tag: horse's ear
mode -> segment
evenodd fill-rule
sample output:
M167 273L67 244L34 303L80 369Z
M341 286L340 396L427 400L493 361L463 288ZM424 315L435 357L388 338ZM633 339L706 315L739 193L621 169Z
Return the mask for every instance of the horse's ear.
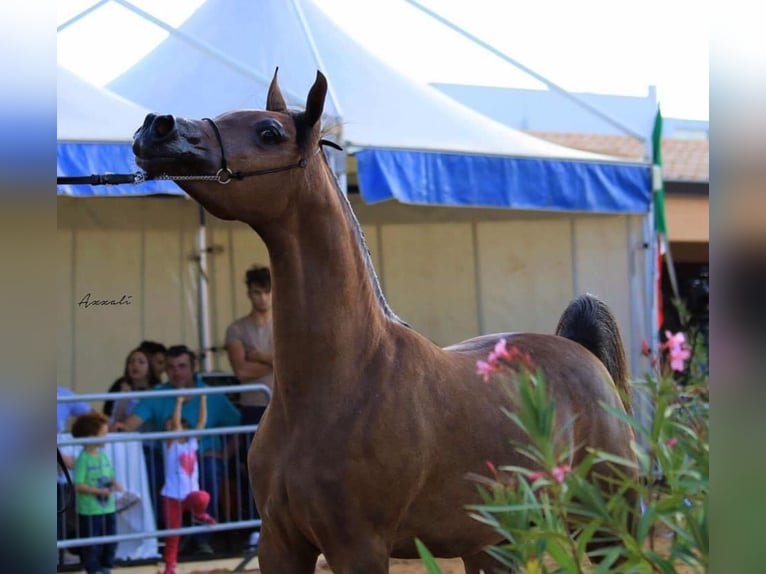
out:
M327 82L325 76L319 71L317 71L317 76L314 84L310 90L307 99L305 111L305 116L306 122L309 127L313 127L322 115L327 88Z
M278 84L277 75L278 71L278 67L277 67L270 85L267 98L266 109L268 111L287 113L287 106Z

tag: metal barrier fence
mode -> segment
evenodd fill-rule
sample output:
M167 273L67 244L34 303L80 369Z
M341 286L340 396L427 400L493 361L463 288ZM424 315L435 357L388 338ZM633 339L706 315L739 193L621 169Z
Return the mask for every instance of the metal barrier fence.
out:
M117 558L122 561L161 559L160 540L167 536L180 535L188 542L191 537L206 542L209 534L222 531L259 529L261 524L250 489L246 461L246 453L258 424L249 424L229 427L197 429L170 432L158 429L141 432L111 432L103 437L73 438L67 433L57 435L57 445L65 455L76 457L84 446L90 444L104 444L104 451L110 459L115 471L115 478L129 494L117 493L117 535L86 537L81 536L75 507L68 507L66 513L58 514L59 526L57 545L58 550L113 542L118 543ZM218 521L213 525L190 525L188 518L180 528L166 528L161 493L165 464L163 442L183 437L219 437L219 448L214 456L205 456L200 447L197 455L200 489L210 493L209 513ZM90 394L57 397L59 403L151 398L223 394L234 395L258 390L271 400L271 388L261 384L237 384L176 389ZM59 506L70 499L62 484L62 475L59 471L58 490ZM121 500L128 504L120 509Z

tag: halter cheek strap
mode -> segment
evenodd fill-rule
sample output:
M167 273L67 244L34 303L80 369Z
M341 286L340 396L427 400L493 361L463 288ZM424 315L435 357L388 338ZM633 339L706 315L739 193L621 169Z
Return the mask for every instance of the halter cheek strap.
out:
M227 166L223 143L218 127L212 119L208 118L203 118L203 120L209 122L214 132L218 142L221 154L221 168L217 171L216 176L220 184L227 184L233 176L232 171Z

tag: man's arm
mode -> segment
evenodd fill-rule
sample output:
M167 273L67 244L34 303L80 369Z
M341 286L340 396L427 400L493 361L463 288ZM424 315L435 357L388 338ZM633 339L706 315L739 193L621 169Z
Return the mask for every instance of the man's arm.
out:
M112 426L111 430L116 431L123 431L130 432L135 430L143 423L143 419L139 416L134 413L127 417L124 421L120 422L115 422Z
M207 398L204 394L200 396L199 400L198 417L196 427L196 429L200 430L205 428L207 424Z
M273 357L272 353L267 353L253 349L246 352L245 357L247 361L264 363L273 366Z
M227 343L226 348L230 364L233 371L237 378L242 382L257 379L271 373L274 369L269 362L253 361L248 360L244 346L241 341L236 340Z

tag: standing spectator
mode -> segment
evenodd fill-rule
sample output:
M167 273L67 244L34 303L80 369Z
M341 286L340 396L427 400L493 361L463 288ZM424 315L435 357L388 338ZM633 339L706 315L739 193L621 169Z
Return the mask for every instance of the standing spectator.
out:
M233 322L226 330L225 343L231 368L240 382L249 384L262 383L273 390L273 339L271 278L269 267L256 265L247 270L245 277L246 291L251 304L251 310L247 315ZM242 423L247 425L259 423L268 403L266 394L255 391L240 394L240 407L242 414Z
M200 441L201 463L201 488L211 493L207 512L215 517L217 508L223 469L223 450L220 436L203 436ZM202 388L208 387L195 371L196 360L192 351L183 344L168 348L168 382L155 387L156 390ZM123 422L116 425L116 429L131 431L137 429L144 421L151 421L157 425L162 425L173 415L177 400L173 397L160 397L152 398L149 392L147 398L142 399L135 408L132 414ZM207 400L207 422L205 428L216 428L240 425L241 416L239 412L224 394L211 394ZM182 405L182 417L188 420L197 420L200 406L199 394L191 397ZM196 536L198 551L205 554L212 554L213 550L209 543L209 535L204 534Z
M66 429L68 421L71 417L76 417L91 412L92 408L87 402L81 401L57 403L57 434L63 433ZM67 507L65 511L57 514L57 540L64 540L67 536L68 524L74 520L74 509ZM57 485L57 505L60 510L70 501L66 478L62 470L58 468ZM62 447L60 451L65 465L70 473L74 471L75 458L72 454L73 447ZM66 549L59 553L59 562L63 564L76 563L80 560ZM75 394L71 389L57 385L57 397L74 396Z
M77 496L77 508L81 536L86 538L116 535L116 513L114 491L123 491L122 485L116 481L113 466L107 454L103 451L104 443L85 445L76 459L73 479ZM83 548L83 566L88 574L108 574L114 564L117 542L100 544L92 544ZM73 424L72 433L75 438L96 437L106 436L108 429L108 418L100 413L92 412L78 417Z
M273 390L273 354L272 294L270 270L268 267L256 264L245 272L245 283L251 306L250 312L245 316L234 321L226 330L225 343L231 368L241 383L252 384L258 383L266 385ZM242 424L247 425L259 424L268 404L268 398L264 393L255 391L240 394L239 408L242 413ZM250 483L246 464L236 464L230 470L231 477L238 488L243 501L250 501L247 509L255 519L259 517L250 488ZM235 445L240 461L247 461L247 452L252 441L252 435L237 435Z
M162 490L166 524L169 529L175 529L181 526L183 510L188 510L192 512L194 522L201 524L213 524L217 522L206 511L210 498L209 493L199 488L199 474L197 457L198 441L195 437L189 438L182 437L168 439L165 452L165 483ZM165 564L164 574L175 574L179 541L179 535L172 535L166 538L164 554ZM188 430L190 426L189 422L181 417L182 407L189 397L178 396L172 418L167 421L165 430L170 431ZM199 409L195 429L205 429L207 418L206 396L202 394L199 398Z

